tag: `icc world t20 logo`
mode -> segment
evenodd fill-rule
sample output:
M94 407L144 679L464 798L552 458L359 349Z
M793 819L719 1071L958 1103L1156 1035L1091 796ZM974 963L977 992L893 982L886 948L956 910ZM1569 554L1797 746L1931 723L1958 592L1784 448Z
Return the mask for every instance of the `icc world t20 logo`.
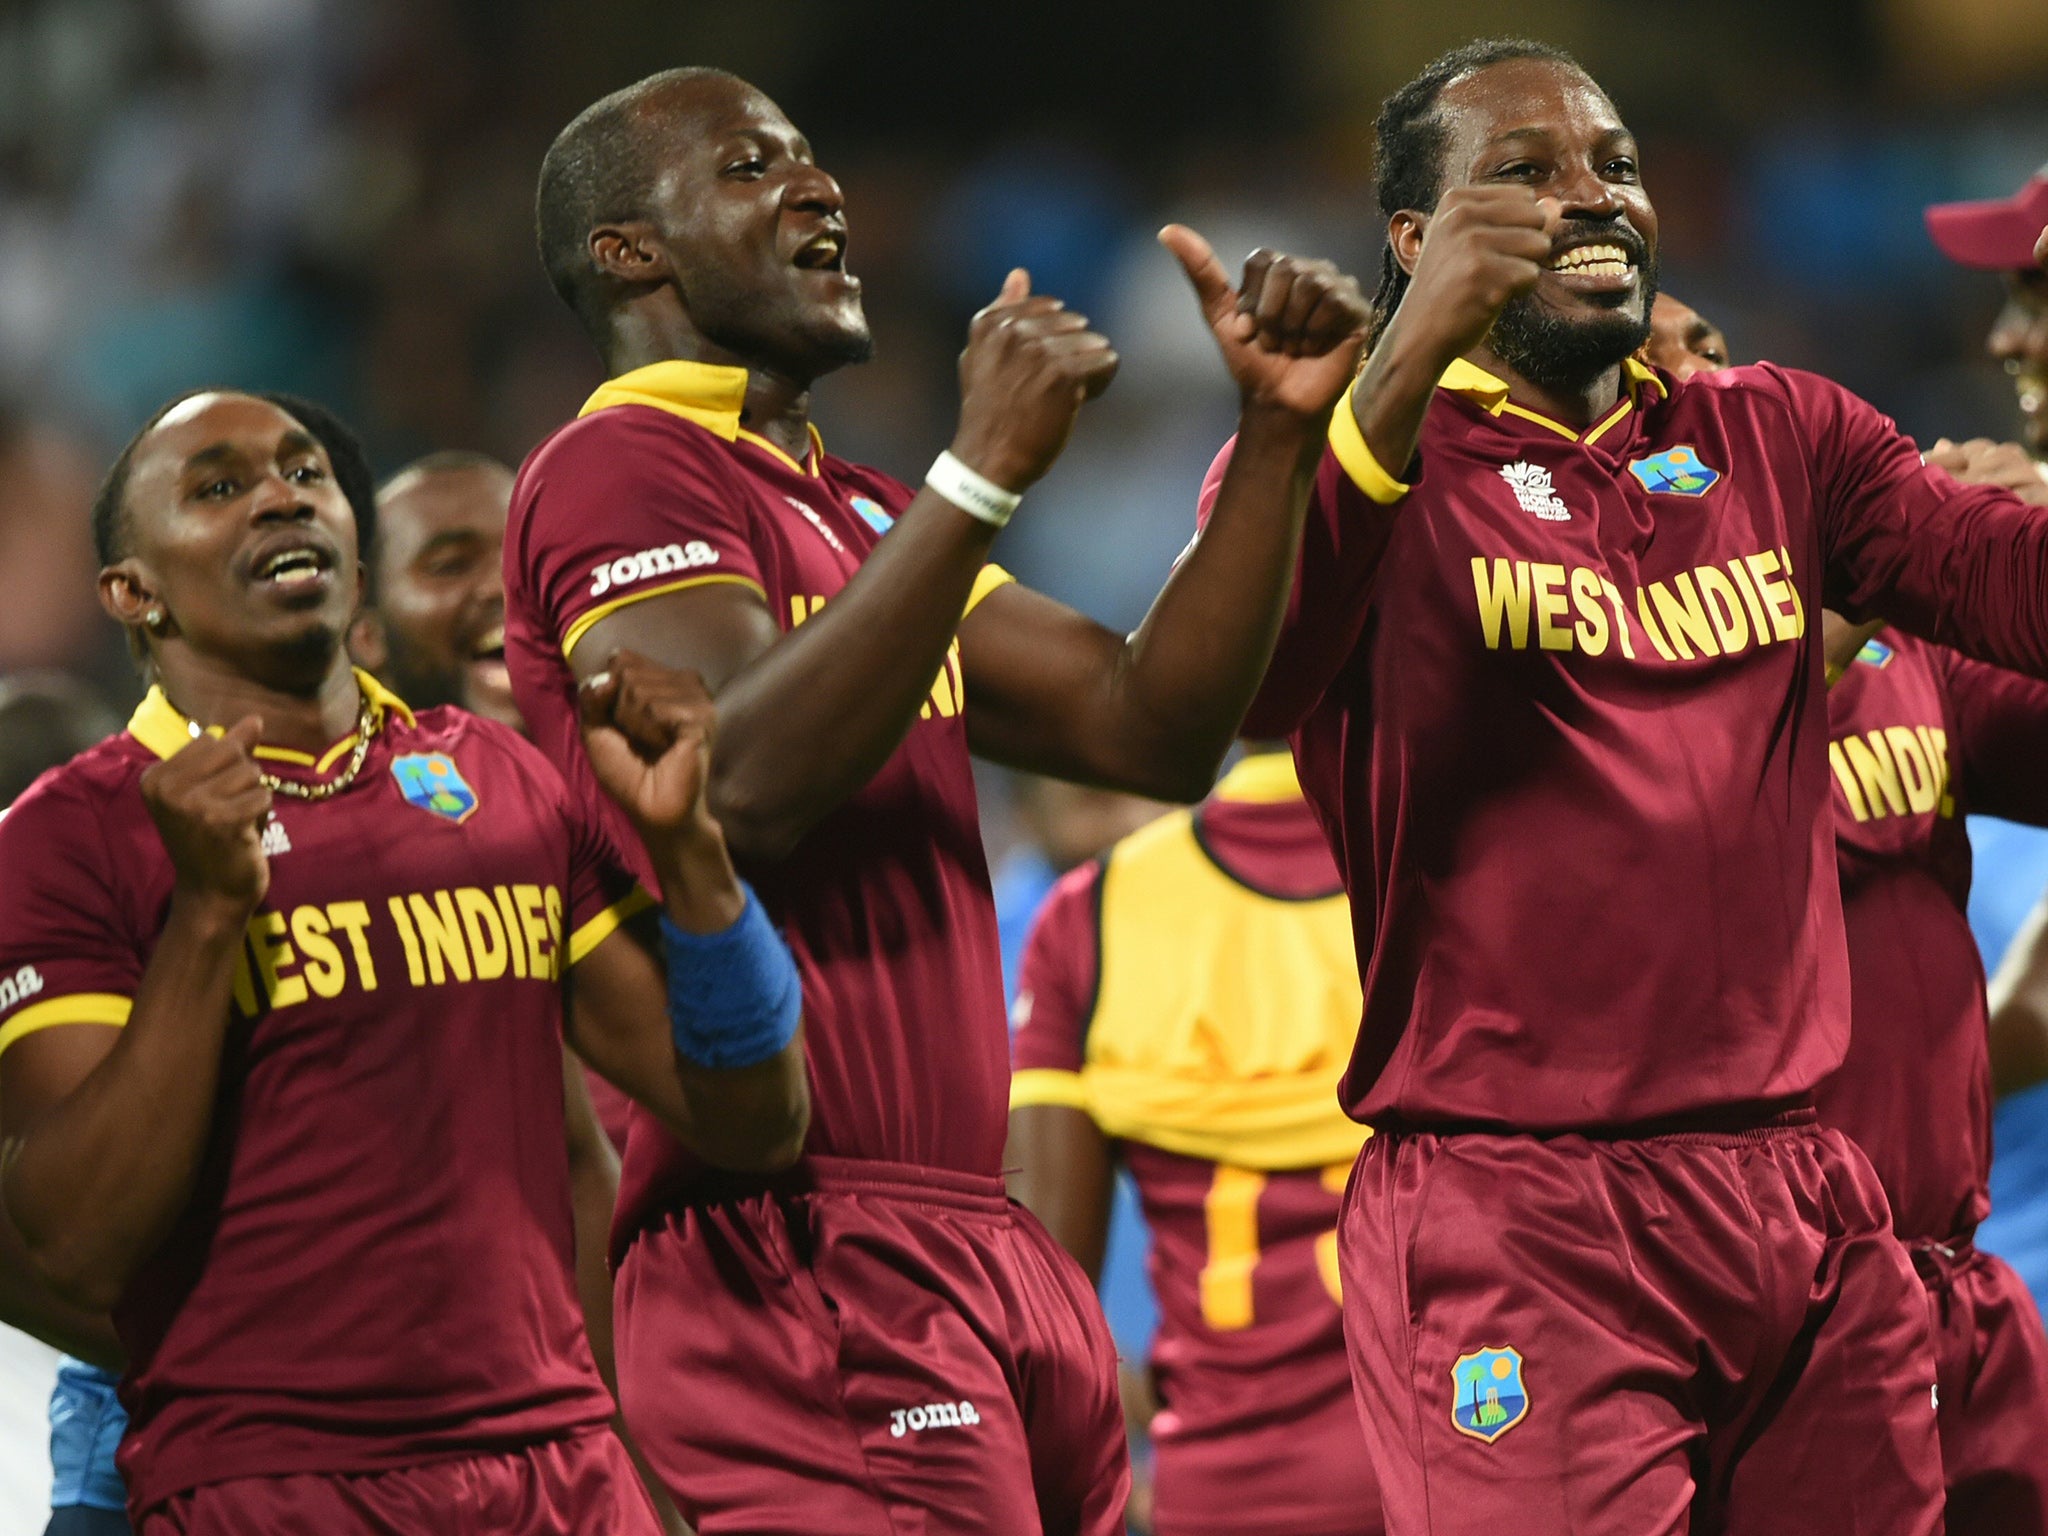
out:
M391 770L403 796L411 805L458 824L464 821L478 808L478 797L447 754L436 752L425 754L407 754L393 759Z
M1523 1357L1512 1347L1483 1347L1477 1351L1459 1356L1453 1367L1454 1399L1451 1417L1454 1427L1461 1433L1490 1444L1525 1419L1529 1404L1523 1377Z

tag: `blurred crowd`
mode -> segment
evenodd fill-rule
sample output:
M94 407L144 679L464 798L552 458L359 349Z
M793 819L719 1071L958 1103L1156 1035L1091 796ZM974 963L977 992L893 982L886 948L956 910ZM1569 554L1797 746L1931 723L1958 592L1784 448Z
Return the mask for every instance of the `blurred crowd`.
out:
M20 0L0 10L0 672L63 667L123 705L137 688L118 638L95 611L84 508L110 452L163 397L202 382L292 390L331 402L359 427L382 470L430 448L479 448L515 462L597 382L597 365L540 278L529 229L538 154L576 106L608 87L672 62L724 62L783 97L849 191L853 266L864 275L879 345L873 365L825 387L820 415L834 450L912 476L949 434L961 327L1013 262L1104 324L1124 352L1124 372L1003 546L1017 574L1112 623L1133 622L1188 532L1193 493L1233 408L1191 304L1151 234L1167 216L1196 223L1227 253L1266 243L1333 257L1371 280L1378 254L1367 189L1374 60L1333 67L1319 32L1333 9L1304 0L1248 6L1229 40L1194 38L1159 5L1052 6L1021 34L916 3L726 7L433 0ZM2010 406L1975 347L1996 295L1939 262L1916 218L1923 201L2009 191L2048 147L2048 99L2019 83L1937 110L1846 90L1842 64L1868 69L1863 43L1812 56L1790 22L1753 74L1772 83L1780 110L1760 116L1758 91L1728 85L1727 47L1681 65L1605 37L1599 3L1560 11L1567 35L1647 134L1646 165L1665 225L1667 284L1719 318L1741 354L1824 368L1927 437L1998 431Z

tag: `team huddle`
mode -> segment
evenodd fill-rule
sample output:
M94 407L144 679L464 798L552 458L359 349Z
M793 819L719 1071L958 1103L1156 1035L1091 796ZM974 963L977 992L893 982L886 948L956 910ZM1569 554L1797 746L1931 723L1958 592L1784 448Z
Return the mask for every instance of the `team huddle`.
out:
M1153 1528L1164 1536L2048 1532L2048 1338L2019 1280L1969 1241L1988 1204L1990 1065L1984 976L1966 925L1966 809L2048 823L2048 480L1979 444L1921 449L1843 388L1767 361L1734 368L1712 324L1657 290L1657 218L1616 108L1569 56L1533 42L1480 42L1444 56L1384 103L1377 127L1384 264L1373 295L1326 262L1257 251L1236 282L1194 230L1164 229L1241 402L1189 519L1198 532L1135 631L1121 636L1011 579L991 546L1118 368L1110 341L1016 270L968 331L957 432L920 488L831 455L811 421L811 385L870 351L842 192L774 102L721 71L670 70L599 101L566 126L540 166L535 220L545 272L601 353L608 381L518 469L437 454L376 489L352 434L311 401L200 388L158 410L112 466L94 514L100 594L152 685L126 729L45 775L0 818L1 1296L119 1379L118 1500L142 1536L213 1533L1120 1533L1133 1486L1116 1352L1095 1295L1116 1165L1134 1175L1153 1231ZM1063 880L1038 918L1009 1018L971 759L1186 804Z

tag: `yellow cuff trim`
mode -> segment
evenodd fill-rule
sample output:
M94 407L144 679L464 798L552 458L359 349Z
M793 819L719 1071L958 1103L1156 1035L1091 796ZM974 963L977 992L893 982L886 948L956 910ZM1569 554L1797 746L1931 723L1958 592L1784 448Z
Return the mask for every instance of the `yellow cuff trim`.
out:
M987 563L978 574L963 612L963 619L992 593L1003 585L1015 583L1016 578L999 566Z
M688 588L714 584L738 584L750 588L766 600L766 594L760 583L749 577L726 573L719 573L688 578L652 587L605 602L585 612L572 622L562 639L561 650L566 659L586 632L605 617L634 603Z
M1354 382L1338 401L1331 418L1328 439L1333 452L1352 482L1373 501L1382 505L1392 505L1404 497L1412 487L1396 479L1381 466L1369 448L1358 425L1353 406Z
M607 938L637 915L655 905L655 898L643 888L637 887L631 894L595 915L572 933L568 948L568 964L573 967L584 959Z
M0 1054L28 1035L47 1028L72 1024L125 1025L132 1010L132 1000L117 994L71 994L41 1002L20 1011L0 1029Z
M1082 1075L1078 1072L1056 1069L1027 1069L1014 1072L1011 1080L1010 1107L1014 1109L1029 1105L1047 1104L1087 1110L1087 1098Z

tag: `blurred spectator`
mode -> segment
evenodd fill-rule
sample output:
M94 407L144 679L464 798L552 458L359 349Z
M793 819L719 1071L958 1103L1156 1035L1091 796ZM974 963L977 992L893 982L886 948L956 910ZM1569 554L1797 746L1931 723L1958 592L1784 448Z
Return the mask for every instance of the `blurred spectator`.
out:
M75 679L52 671L0 677L0 809L12 803L39 775L120 730L121 720L94 691Z
M95 566L89 528L89 507L99 479L95 455L78 436L43 418L0 411L0 674L27 668L117 668L125 650L102 617L94 593Z

